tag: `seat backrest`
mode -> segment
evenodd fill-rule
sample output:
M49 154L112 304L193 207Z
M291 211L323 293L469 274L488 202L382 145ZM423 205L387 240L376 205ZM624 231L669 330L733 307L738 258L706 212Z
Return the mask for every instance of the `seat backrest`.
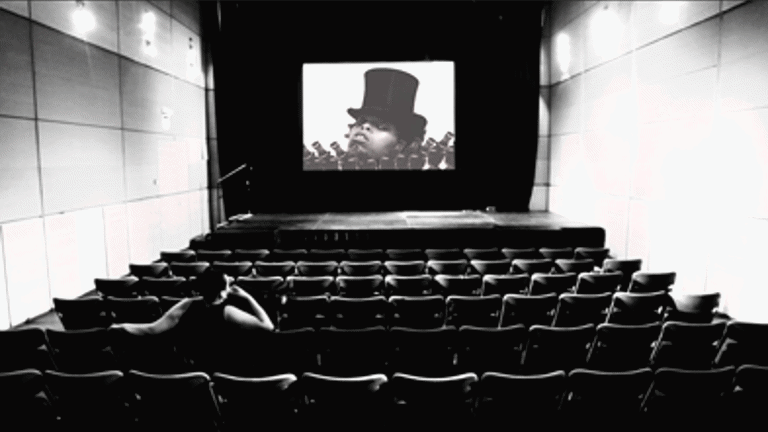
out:
M612 293L616 292L620 288L622 281L622 272L610 272L608 273L583 273L578 275L577 281L575 289L575 293L580 294L589 294Z
M707 370L687 370L671 368L660 368L656 370L653 383L643 403L643 409L647 412L657 414L669 414L673 413L677 416L688 416L706 411L701 410L715 410L722 406L725 396L730 392L735 373L735 367L730 366L722 368Z
M516 274L525 273L531 276L536 273L543 273L547 274L551 272L554 264L553 260L546 258L540 259L516 259L512 261L511 273Z
M385 278L385 293L390 296L396 295L405 296L424 296L433 294L433 278L425 273L421 275L409 276L387 275Z
M322 262L331 261L338 263L347 259L347 254L345 250L341 249L310 249L307 255L304 259L308 261Z
M253 267L256 275L265 277L272 276L278 276L285 277L295 274L296 265L294 261L258 261L253 263Z
M640 293L618 292L614 294L610 312L606 322L610 323L627 324L634 325L641 324L645 324L662 320L664 311L671 305L671 299L666 291L659 291L651 293Z
M501 251L504 256L511 261L513 261L516 259L538 259L542 258L537 248L532 247L530 248L503 248Z
M461 295L465 296L478 295L482 292L482 279L481 275L474 274L461 276L457 275L451 275L439 274L434 276L435 288L439 288L441 294L445 297L452 295Z
M633 370L618 372L599 371L586 369L575 369L570 372L567 379L568 389L564 407L569 413L577 415L583 418L593 418L602 416L607 414L614 418L619 414L627 415L638 414L643 400L655 376L651 368L641 368Z
M445 299L441 296L437 295L429 296L391 296L388 301L392 307L390 309L389 325L393 327L404 327L425 329L442 327L445 323L446 309Z
M248 261L253 262L266 260L270 252L268 249L235 249L230 257L231 260L236 261Z
M287 261L296 262L307 259L308 254L308 250L304 249L291 249L273 248L270 252L266 259L273 262L283 262Z
M335 280L333 276L302 276L290 275L285 278L287 295L306 297L311 296L334 295L338 292Z
M279 327L281 331L289 329L310 328L318 328L327 325L330 313L329 308L329 296L309 296L305 297L297 296L289 296L281 306L279 312Z
M426 265L424 261L418 260L388 260L384 262L384 266L388 274L393 274L405 276L409 276L423 274L425 271Z
M552 326L561 327L577 326L590 323L596 325L600 324L604 322L612 301L612 293L594 294L566 294L560 295L558 306Z
M319 329L320 363L320 370L329 375L335 376L346 377L380 373L385 370L389 359L390 345L387 332L384 326L371 326L352 329L324 328Z
M481 327L498 327L501 307L501 297L497 295L480 297L476 296L449 296L446 300L446 325L450 325L458 327L465 325Z
M233 251L224 249L218 250L212 250L198 249L196 252L197 260L212 263L215 261L228 261Z
M539 249L539 253L544 257L552 260L563 259L573 259L574 255L574 251L573 248L569 247L551 248L543 247Z
M443 249L437 248L433 249L425 249L425 254L428 260L450 261L455 260L466 260L466 257L461 249L457 248L445 248Z
M512 274L498 275L488 274L483 276L482 281L483 286L482 295L498 295L503 296L507 294L525 294L530 284L530 277L526 274Z
M602 268L603 272L622 272L622 280L621 289L626 291L628 288L634 273L641 270L642 266L642 259L636 258L638 259L604 259Z
M542 325L548 325L552 322L558 301L558 296L553 293L537 296L532 296L509 294L505 295L502 300L502 306L500 326L504 327L517 324L523 324L527 327L537 324Z
M542 374L513 375L489 371L483 374L480 380L478 399L478 408L480 415L494 417L503 416L510 406L514 406L528 418L537 417L544 414L552 414L559 411L566 388L566 374L563 370ZM546 417L539 417L539 421L546 421Z
M49 370L44 372L45 382L53 397L54 403L61 418L62 426L72 427L76 430L84 430L95 431L107 427L111 430L129 431L128 425L132 422L131 411L126 407L130 401L129 390L125 384L123 373L116 370L87 373L69 373Z
M94 278L94 285L97 291L103 296L109 296L129 298L134 297L138 297L140 293L137 284L140 280L135 275L122 278Z
M574 249L574 259L592 259L598 267L602 267L603 262L608 257L610 250L609 248L599 247L578 247Z
M595 262L591 259L557 259L555 262L554 269L556 273L574 273L578 275L582 273L589 273L593 271L595 267Z
M317 420L326 420L335 419L339 421L348 416L358 417L371 415L382 409L385 402L382 390L388 380L385 374L373 374L350 377L331 376L308 372L302 375L301 382L305 407L311 412L311 416Z
M391 260L389 261L426 261L427 257L422 249L410 248L395 248L391 249L388 249L384 252L387 258L383 261Z
M355 298L369 297L383 294L384 288L384 277L381 275L359 276L342 276L336 277L336 282L339 295L346 297Z
M466 259L444 260L430 259L426 264L428 272L433 275L440 274L462 275L466 274L470 263Z
M172 262L170 265L170 270L173 275L183 277L188 279L192 277L200 276L210 267L210 263L206 261L198 261L194 262Z
M402 404L412 406L418 409L425 409L429 411L437 409L449 415L451 411L461 407L470 410L474 400L474 387L479 378L473 373L465 373L457 375L434 378L401 373L394 373L390 381L390 390L395 400Z
M575 273L553 274L547 274L537 273L532 275L531 280L531 284L529 290L529 295L542 295L550 293L554 293L558 295L563 294L572 290L576 283L577 276Z
M468 260L500 260L505 258L499 249L494 247L488 247L486 248L466 248L462 250L464 254Z
M382 261L342 261L339 265L340 274L351 276L367 276L381 274L382 270Z
M628 289L629 292L644 293L648 293L662 291L668 291L675 282L676 278L676 272L638 272L633 273L630 285Z
M523 367L527 370L536 373L546 373L559 370L569 371L575 368L583 367L586 363L589 350L595 334L595 327L592 323L576 327L560 328L536 325L530 327L528 342L523 358Z
M596 335L588 357L587 362L589 368L607 371L624 371L648 367L653 347L659 336L661 329L661 322L639 325L625 325L604 323L597 326Z
M52 369L56 369L54 358L46 336L45 330L40 327L29 327L25 328L0 331L0 345L6 354L0 357L0 372L9 372L29 368L40 370Z
M377 296L358 298L348 298L335 296L330 299L329 307L331 323L333 327L344 329L355 329L385 325L389 310L389 304L384 296Z
M196 252L193 250L186 249L188 250L168 251L160 251L160 260L168 264L175 262L192 262L196 261Z
M509 274L511 269L511 263L512 262L505 258L504 259L490 260L475 259L470 261L473 270L482 275L491 274L502 275Z
M108 330L103 328L97 328L82 330L61 330L48 328L46 333L55 363L58 371L69 373L89 373L116 370L119 366L111 348L110 338Z
M109 327L112 323L111 314L103 300L99 297L93 297L77 299L63 299L54 297L53 302L55 311L64 328L68 330L74 330L94 328L104 328Z
M513 326L498 328L488 328L469 326L461 326L458 333L458 354L457 359L459 368L477 373L483 373L487 371L493 371L505 373L519 373L522 356L528 337L528 332L524 325L519 324Z
M382 262L389 258L385 253L383 249L353 249L355 248L347 250L348 259L351 261L378 261Z
M452 373L455 369L454 365L458 330L450 325L434 329L417 329L397 327L391 327L389 334L393 349L390 367L393 372L401 372L421 375L438 376Z
M214 270L219 271L231 277L250 276L252 272L253 263L250 261L239 261L235 262L225 261L214 261L210 264Z
M241 377L217 372L211 376L212 388L226 426L239 430L248 427L253 427L257 424L271 427L290 426L289 419L295 416L299 403L300 395L296 388L297 376L289 373L257 377Z
M45 385L43 373L38 370L29 368L0 373L0 404L3 408L3 419L9 425L24 425L18 430L50 430L56 426L55 415L52 405L51 397Z
M298 261L296 264L296 270L299 275L306 276L323 276L327 275L334 276L337 274L338 264L336 261L325 260L327 261Z

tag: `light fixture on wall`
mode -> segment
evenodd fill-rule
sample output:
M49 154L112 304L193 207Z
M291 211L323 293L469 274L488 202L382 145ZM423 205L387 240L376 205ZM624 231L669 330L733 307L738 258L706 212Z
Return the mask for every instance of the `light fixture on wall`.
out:
M661 23L668 25L678 22L683 2L679 1L666 1L661 4L659 16Z
M606 4L603 8L596 13L591 22L591 29L595 52L604 60L611 58L617 55L619 50L619 46L623 35L623 27L615 11Z
M95 18L91 12L85 8L85 1L76 1L76 7L72 15L75 31L81 34L84 34L93 30L96 26Z
M566 79L569 75L568 72L571 59L571 52L570 39L568 35L564 33L561 33L556 37L555 46L556 59L562 73L562 79Z
M157 49L155 43L156 17L154 13L149 10L142 15L142 20L139 27L142 31L142 44L144 52L152 57L157 57Z
M186 75L188 80L192 81L196 80L201 72L200 68L198 66L199 62L199 58L198 51L195 50L195 46L194 41L192 37L190 37L188 43L188 50L186 58L187 66Z

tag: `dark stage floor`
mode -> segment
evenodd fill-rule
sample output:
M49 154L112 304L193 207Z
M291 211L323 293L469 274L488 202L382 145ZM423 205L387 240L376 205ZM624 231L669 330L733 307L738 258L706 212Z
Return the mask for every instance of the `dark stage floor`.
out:
M199 241L192 246L198 248L327 248L374 247L378 248L411 247L423 248L434 247L464 247L487 246L514 247L603 246L606 232L600 227L591 226L548 212L506 213L492 213L476 211L403 211L398 212L293 214L265 214L241 215L234 217L207 236L204 243Z

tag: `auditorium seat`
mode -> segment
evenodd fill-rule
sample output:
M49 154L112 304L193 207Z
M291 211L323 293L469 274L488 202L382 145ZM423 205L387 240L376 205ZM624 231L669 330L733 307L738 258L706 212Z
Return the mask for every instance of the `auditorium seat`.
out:
M423 250L419 249L411 248L396 248L392 249L386 249L385 254L387 258L381 261L427 261L427 257Z
M270 277L240 277L236 279L235 284L244 290L254 298L265 310L271 318L273 322L277 323L277 313L280 303L280 295L284 293L287 285L283 277L277 276L272 276Z
M394 169L397 170L404 170L408 169L408 159L405 155L401 154L399 154L395 157L394 162Z
M497 328L500 320L501 298L499 295L479 297L480 296L466 296L452 295L447 297L446 302L446 325L455 327L468 326L492 328Z
M215 261L211 263L213 270L221 272L233 278L244 276L248 276L252 274L253 263L249 261Z
M326 375L342 377L351 377L381 373L386 370L390 348L387 332L385 326L375 326L351 329L329 328L321 328L318 333L320 352L320 372Z
M109 327L112 323L111 315L104 302L100 297L91 297L75 299L65 299L53 297L53 303L55 312L64 328L68 330L77 330L95 328L104 328Z
M195 262L197 259L196 252L193 250L184 249L186 250L170 251L160 251L160 261L170 264L173 262Z
M676 272L635 272L632 276L628 292L639 293L651 293L661 291L669 291L671 286L675 283L676 277Z
M574 249L574 254L573 258L577 260L586 259L592 259L597 267L602 267L604 261L608 258L610 250L608 248L598 247L578 247Z
M67 373L48 370L44 372L45 383L50 391L58 417L57 427L63 430L90 432L113 431L130 432L134 431L133 418L133 413L128 405L130 401L130 389L126 384L123 373L117 370L107 370L89 373Z
M390 327L403 327L421 329L441 328L445 322L446 308L445 299L441 296L437 295L425 296L404 296L394 295L389 297L390 309L390 316L388 322Z
M607 372L579 368L573 370L568 374L566 395L564 399L563 412L572 426L592 426L598 421L604 425L613 424L637 425L636 421L641 417L640 409L644 398L650 387L654 377L653 371L649 368L642 368L620 372Z
M301 410L302 423L305 429L315 428L329 430L385 430L383 423L389 408L389 401L386 396L385 385L388 381L386 375L378 373L354 376L333 376L310 373L304 373L300 380L303 399Z
M560 295L566 293L571 292L576 285L577 277L576 273L552 274L548 274L536 273L531 276L531 283L528 292L529 295L543 295L553 293Z
M473 259L470 262L472 269L481 275L486 275L490 274L499 275L504 275L510 273L511 261L506 259L494 260Z
M143 296L152 296L160 298L164 296L177 297L184 297L191 294L187 288L186 279L177 275L176 277L164 278L156 278L144 277L139 283Z
M389 305L385 296L376 296L360 298L348 298L335 296L330 298L329 309L329 314L330 326L340 329L356 329L379 326L385 326L389 310Z
M642 259L606 259L603 263L602 270L604 273L617 271L622 273L621 291L626 291L628 288L632 279L632 275L636 272L641 270L642 264Z
M521 295L526 293L530 284L530 277L526 274L519 274L515 275L511 274L499 275L488 274L483 276L482 281L482 296L497 295L504 296L507 294L519 294Z
M727 398L730 392L735 373L735 367L732 366L718 369L696 371L671 368L660 368L655 371L653 382L642 405L642 410L649 415L654 423L663 422L668 425L683 424L689 427L714 427L727 403Z
M589 349L595 335L595 327L592 323L576 327L556 327L536 325L530 327L528 342L523 357L522 364L523 370L529 373L547 373L560 370L567 371L585 366Z
M590 295L588 294L573 294L567 293L559 296L559 300L552 326L557 327L573 327L588 324L598 325L604 322L612 301L612 293L607 293Z
M433 277L425 274L420 275L410 276L387 275L385 278L385 291L388 296L422 296L433 295L434 291Z
M154 263L143 264L133 263L129 263L129 274L139 279L145 277L155 277L159 278L168 276L170 272L169 264L162 262L158 262Z
M348 259L351 261L378 261L382 262L388 259L387 254L381 249L353 249L355 248L347 250Z
M543 247L539 249L539 254L545 258L549 259L554 261L558 259L573 259L574 255L574 251L573 248L569 247L553 248Z
M583 273L578 276L575 289L575 294L591 294L614 293L620 288L622 281L622 273L617 271L616 272L602 273Z
M21 329L12 329L0 331L0 345L4 354L0 358L0 372L8 372L30 368L38 370L56 369L55 361L46 336L45 329L38 327L29 327Z
M110 335L107 329L95 329L69 331L65 330L47 329L46 333L54 360L58 371L72 374L91 373L115 370L119 369L119 365L111 347Z
M402 276L412 276L422 274L424 274L426 265L424 261L416 260L388 260L383 263L387 274L392 274Z
M327 326L329 322L329 297L323 295L319 296L300 297L288 296L280 307L279 312L279 327L280 331L293 329L308 328L312 328L316 329Z
M457 275L462 275L466 274L470 263L464 259L447 260L431 259L426 263L427 271L430 275L442 274Z
M319 372L318 358L320 350L320 344L317 331L310 327L306 327L269 332L260 332L249 346L253 346L254 354L249 357L250 367L249 374L242 375L257 377L289 373L299 376L305 372Z
M522 324L528 327L535 325L551 325L558 302L558 296L553 293L544 295L538 296L533 296L510 294L505 295L502 300L502 306L500 326L505 327L518 324Z
M328 295L334 295L338 292L335 279L331 276L296 276L292 275L285 278L287 288L286 295L304 297Z
M155 321L162 316L158 297L145 297L134 299L125 299L110 297L104 299L105 308L111 313L113 323L119 324L124 323L150 323Z
M394 160L388 157L384 156L382 156L379 160L379 170L394 170L395 168L395 164Z
M582 273L589 273L595 270L595 261L588 259L581 259L577 260L573 259L556 259L554 265L554 273L574 273L578 275Z
M397 327L392 327L389 332L393 350L391 354L389 370L392 374L399 372L410 374L435 377L449 375L456 372L454 361L457 349L457 342L458 330L454 327L446 326L441 328L431 329L417 329Z
M516 259L511 262L511 274L519 274L524 273L530 276L537 273L542 273L546 274L550 273L554 265L554 261L546 258L540 259Z
M336 276L338 267L338 263L335 261L300 261L296 263L296 270L298 275L305 276Z
M484 248L465 248L463 251L468 260L501 260L506 259L499 249L495 247L488 247Z
M733 418L745 425L752 424L759 424L756 422L763 422L765 417L765 407L768 406L768 394L765 390L768 386L768 367L764 366L750 365L742 365L736 370L734 379L731 399L730 404L730 412Z
M370 276L338 276L336 279L337 291L340 296L351 298L359 298L383 295L384 291L384 277L380 275L372 275Z
M425 165L426 161L426 157L419 153L414 153L409 155L408 160L408 170L421 170L424 165Z
M338 263L348 259L346 251L342 249L310 249L306 257L304 257L304 260L312 262L323 262L332 261Z
M508 260L513 261L517 259L541 259L542 257L539 253L537 248L531 247L529 248L502 248L501 251L502 253Z
M102 297L111 296L111 297L130 298L135 298L140 296L140 290L138 285L139 278L132 276L120 278L95 278L94 281L95 288Z
M663 291L648 293L640 293L618 292L613 295L613 301L606 322L610 323L634 325L643 324L662 321L666 308L670 306L671 300L668 293Z
M475 389L478 378L474 373L464 373L457 375L445 375L438 377L417 376L417 374L395 373L390 380L389 387L395 402L391 418L393 429L421 429L444 430L449 428L455 430L468 429L472 427L473 409L475 402Z
M181 374L153 374L132 370L126 374L126 379L136 396L132 402L134 406L137 419L136 425L141 430L156 432L166 432L170 430L187 430L217 432L221 429L219 411L210 384L210 379L207 374L200 372L192 372Z
M665 318L666 320L687 322L694 323L710 323L714 319L716 311L720 304L721 295L719 292L698 294L679 294L672 292L671 296L674 303L674 307L669 309Z
M3 431L41 431L54 430L56 423L55 412L53 408L50 394L45 384L43 373L32 368L28 368L0 373L0 406L2 406Z
M187 360L177 349L176 340L172 332L167 332L150 337L129 333L123 330L110 328L109 333L110 345L121 371L137 370L149 373L165 374L184 373L190 371L190 365Z
M566 388L566 371L554 371L550 373L522 375L507 374L490 371L482 375L479 384L476 427L481 430L495 430L501 425L508 425L508 429L533 430L548 430L557 428L560 424L560 409ZM514 407L514 415L510 411L510 407Z
M647 367L650 361L650 357L661 330L661 323L657 322L652 324L636 325L602 324L597 326L596 335L587 359L587 367L592 370L609 371L627 371Z
M717 346L725 331L726 322L703 324L695 324L669 321L663 324L662 330L651 358L651 366L655 368L666 367L684 369L711 369L716 354Z
M458 344L457 363L458 369L480 374L490 371L505 373L519 373L522 356L528 337L528 330L521 324L512 326L499 328L489 328L469 326L461 326L458 333L459 340Z
M300 402L301 395L296 386L297 378L294 374L282 374L259 377L243 377L214 372L211 376L213 391L222 416L223 431L247 431L256 428L263 428L268 430L293 429L297 426L298 407Z
M268 260L269 253L271 252L267 249L235 249L229 259L236 262L239 261L247 261L251 262L262 261Z
M738 367L745 364L749 364L763 366L768 366L768 350L765 349L765 341L768 340L768 324L734 321L726 323L726 328L715 359L715 367L734 366Z
M210 266L209 262L200 261L187 263L176 262L170 263L170 270L172 275L177 277L181 277L188 279L202 275Z
M435 288L439 289L439 293L445 297L453 295L468 296L480 295L482 292L482 277L476 274L472 275L453 275L439 274L434 276Z
M308 255L309 255L309 251L305 249L288 249L274 248L269 254L266 259L272 262L289 261L297 262L301 261L305 261Z
M382 261L342 261L339 265L339 275L356 276L367 276L381 274L382 272Z
M433 248L424 250L427 260L446 261L466 260L466 257L461 249L457 248Z
M218 261L228 261L232 255L232 251L227 249L216 250L212 250L198 249L196 252L197 262L206 262L211 263Z
M253 265L256 275L264 277L275 276L287 277L295 273L295 262L291 261L256 261Z

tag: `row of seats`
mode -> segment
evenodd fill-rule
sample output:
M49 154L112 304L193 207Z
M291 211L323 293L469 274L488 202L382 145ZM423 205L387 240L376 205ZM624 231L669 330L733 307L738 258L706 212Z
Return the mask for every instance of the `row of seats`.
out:
M652 371L646 368L619 373L608 373L582 369L529 376L521 376L490 372L480 375L469 373L431 378L401 373L343 377L306 373L301 375L285 374L255 378L197 372L169 375L114 371L85 375L76 375L29 369L0 374L5 422L25 425L18 430L50 430L56 428L83 431L117 430L121 431L146 430L242 431L266 428L270 430L318 427L348 430L388 430L392 428L471 428L512 427L594 426L603 422L650 420L663 421L668 427L674 421L711 426L718 423L709 413L732 415L741 420L760 419L767 399L763 390L768 378L768 368L750 365L730 367L707 371L695 371L667 368Z
M280 295L304 296L319 295L340 295L346 297L364 297L378 295L390 296L395 295L420 296L437 294L445 296L452 295L497 295L516 294L535 295L572 293L577 294L602 294L620 291L622 274L618 272L596 273L532 274L502 274L468 275L438 274L433 276L425 274L399 275L395 274L359 276L341 275L304 276L300 275L238 276L234 283L249 292ZM194 296L193 292L198 291L193 278L173 277L129 277L119 278L97 278L94 282L96 290L103 296L130 298L145 296ZM627 292L638 293L648 293L671 290L670 279L667 273L645 273L635 272Z
M161 251L159 262L188 262L203 261L207 262L222 261L273 261L332 261L339 262L347 260L362 261L458 260L463 259L467 260L534 259L592 259L600 266L609 256L609 249L605 248L579 247L547 248L469 248L425 249L410 248L406 249L263 249L208 250L202 249L195 250Z
M308 327L362 328L381 325L388 327L435 328L445 325L491 327L504 327L517 324L569 327L587 324L612 323L630 325L672 320L696 323L710 323L715 317L715 311L719 303L719 293L672 296L665 291L645 294L631 293L576 294L508 295L464 296L457 295L393 296L349 297L324 295L304 296L268 297L253 293L281 330ZM54 298L54 308L65 329L78 329L109 326L113 323L147 323L155 321L179 301L179 297L159 297L148 296L132 299L105 297L94 297L70 300Z
M0 332L0 346L15 354L0 358L0 372L31 368L41 370L51 369L71 373L86 373L114 369L135 369L151 373L177 373L197 370L229 372L253 376L277 373L319 372L345 376L389 371L427 375L470 372L541 373L585 367L605 371L623 371L645 367L673 367L691 369L706 369L747 364L768 365L768 355L763 348L768 326L738 322L703 324L668 322L636 326L606 324L564 328L519 325L496 329L466 326L425 329L375 327L353 330L330 328L306 328L281 332L228 336L220 357L211 364L200 363L197 343L169 333L150 338L132 335L116 329L94 329L73 331L33 328Z

